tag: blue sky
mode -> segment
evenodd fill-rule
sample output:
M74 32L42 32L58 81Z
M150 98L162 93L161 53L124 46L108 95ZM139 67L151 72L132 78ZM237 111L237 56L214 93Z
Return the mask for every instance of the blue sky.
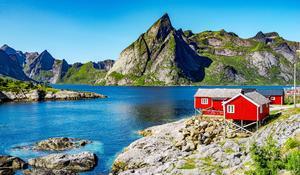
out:
M190 29L195 33L207 30L218 30L223 29L234 32L244 38L250 37L256 34L260 30L264 32L276 31L285 38L291 40L300 41L300 1L296 0L264 0L254 0L250 1L242 0L229 0L225 1L217 0L211 1L203 0L0 0L0 44L7 44L19 50L26 51L36 51L40 52L46 49L56 58L65 59L70 63L91 61L97 61L110 58L117 59L121 51L138 38L139 35L145 31L161 16L165 13L168 13L175 28Z

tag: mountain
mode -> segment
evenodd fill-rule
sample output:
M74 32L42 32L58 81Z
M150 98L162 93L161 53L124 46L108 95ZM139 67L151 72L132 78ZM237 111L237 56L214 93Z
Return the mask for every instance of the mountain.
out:
M17 51L7 45L1 46L2 54L2 58L1 66L6 69L0 70L1 74L13 77L20 80L29 79L49 83L70 83L112 85L186 85L280 85L292 84L293 80L293 64L300 61L296 54L296 50L300 50L300 43L286 40L276 32L265 33L261 31L251 38L241 38L237 34L223 30L217 31L205 31L198 33L189 30L175 29L172 24L168 14L164 14L161 18L156 21L147 31L142 34L131 44L121 52L118 61L108 60L98 62L76 63L70 66L66 60L60 60L55 58L46 50L41 53ZM297 71L297 76L300 77L300 71ZM297 69L300 69L300 64L297 64ZM22 74L22 68L26 75Z
M24 71L28 77L40 82L44 82L55 83L63 77L67 71L69 67L68 63L64 60L58 60L54 59L50 53L46 50L41 53L42 54L36 55L35 53L31 54L28 54L28 56L26 60L26 63L24 67Z
M296 54L296 50L300 48L298 42L288 41L279 36L277 32L266 33L258 32L255 37L247 39L243 39L232 33L223 30L219 31L207 31L192 35L193 36L188 37L190 45L194 46L199 54L210 58L214 61L206 71L206 78L200 83L205 84L287 84L292 83L293 77L293 64L297 59Z
M0 65L1 67L0 74L20 80L35 80L39 82L50 83L63 83L86 84L92 84L96 83L96 80L104 77L107 72L113 65L115 61L110 59L102 61L96 62L89 62L84 64L80 63L76 63L72 65L69 65L66 60L62 59L63 60L56 59L46 50L39 54L38 52L27 52L17 51L11 47L5 44L0 48L1 54L1 60Z
M29 81L31 79L27 77L23 71L21 66L20 66L18 61L16 57L12 57L7 54L4 50L0 49L0 75L4 76L8 76L13 78L25 81Z
M187 39L181 30L175 30L172 25L168 15L166 14L153 24L149 30L141 35L137 40L124 50L122 52L119 59L109 71L104 80L107 85L125 85L129 84L138 85L166 85L187 84L191 82L202 81L205 75L204 70L207 67L211 64L211 60L206 57L198 55L196 51L191 48L186 41Z
M23 64L24 66L26 56L25 55L22 51L17 51L14 49L5 44L6 45L3 45L0 49L2 50L12 58L17 60L19 65L22 67L23 67Z
M300 48L299 42L288 41L275 32L266 33L258 32L254 37L246 39L240 38L237 34L223 30L217 31L207 31L195 33L190 30L185 31L173 29L169 16L165 14L134 42L122 51L119 58L104 78L97 81L110 85L175 85L230 84L288 84L292 82L293 63L297 60L296 54L296 50Z

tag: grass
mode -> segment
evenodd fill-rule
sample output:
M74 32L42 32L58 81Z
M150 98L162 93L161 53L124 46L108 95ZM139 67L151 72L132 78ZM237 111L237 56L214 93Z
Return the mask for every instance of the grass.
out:
M185 164L181 167L178 169L195 169L196 167L195 159L191 158L187 158L189 159L185 159Z
M235 152L234 150L230 148L226 148L224 151L226 152L224 153L231 154Z
M210 173L213 172L218 175L221 175L222 173L222 169L224 168L220 165L215 163L212 157L206 157L201 159L203 163L203 170Z
M266 122L263 127L259 128L262 129L264 126L265 128L268 124L273 123L279 120L285 119L291 116L292 115L299 114L300 112L300 108L287 108L289 109L282 110L270 111L270 115L267 119L266 117L265 123Z
M40 91L56 93L58 90L51 87L45 84L38 84L28 81L22 81L5 78L0 77L0 91L8 91L18 93L26 91L25 92L32 90L40 90Z

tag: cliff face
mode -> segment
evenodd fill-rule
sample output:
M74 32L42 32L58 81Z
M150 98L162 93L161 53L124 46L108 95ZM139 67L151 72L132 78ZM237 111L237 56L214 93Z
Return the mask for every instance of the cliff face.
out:
M22 51L17 51L14 49L5 44L6 45L3 45L0 49L2 50L13 59L17 60L18 63L22 68L25 63L26 56L25 55Z
M187 84L196 81L201 81L204 77L204 68L209 66L212 61L208 58L199 56L193 49L189 47L185 40L186 39L181 30L176 31L173 27L167 14L166 14L153 24L153 25L148 31L144 33L133 43L122 52L119 59L110 70L105 77L105 81L107 85L115 84L119 85L134 84L164 85Z
M108 85L116 84L117 85L158 85L205 84L286 84L292 82L292 72L293 64L296 59L296 50L299 49L299 43L285 40L275 32L268 33L258 32L253 38L246 39L241 38L233 32L219 31L207 31L196 34L189 30L185 31L174 29L167 14L165 14L134 42L128 47L122 51L118 60L102 81Z
M9 56L6 52L0 49L0 74L2 75L11 77L17 79L25 81L30 80L24 73L21 66L20 66L19 62L17 58L13 56Z

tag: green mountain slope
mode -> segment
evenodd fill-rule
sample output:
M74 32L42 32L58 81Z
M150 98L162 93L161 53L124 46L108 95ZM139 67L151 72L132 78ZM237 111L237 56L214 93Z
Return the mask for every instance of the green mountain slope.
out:
M78 63L73 64L72 67L70 67L65 75L58 83L73 84L94 84L97 82L95 81L102 78L105 76L106 72L105 70L96 69L94 66L93 62L87 62L89 63L82 64Z

